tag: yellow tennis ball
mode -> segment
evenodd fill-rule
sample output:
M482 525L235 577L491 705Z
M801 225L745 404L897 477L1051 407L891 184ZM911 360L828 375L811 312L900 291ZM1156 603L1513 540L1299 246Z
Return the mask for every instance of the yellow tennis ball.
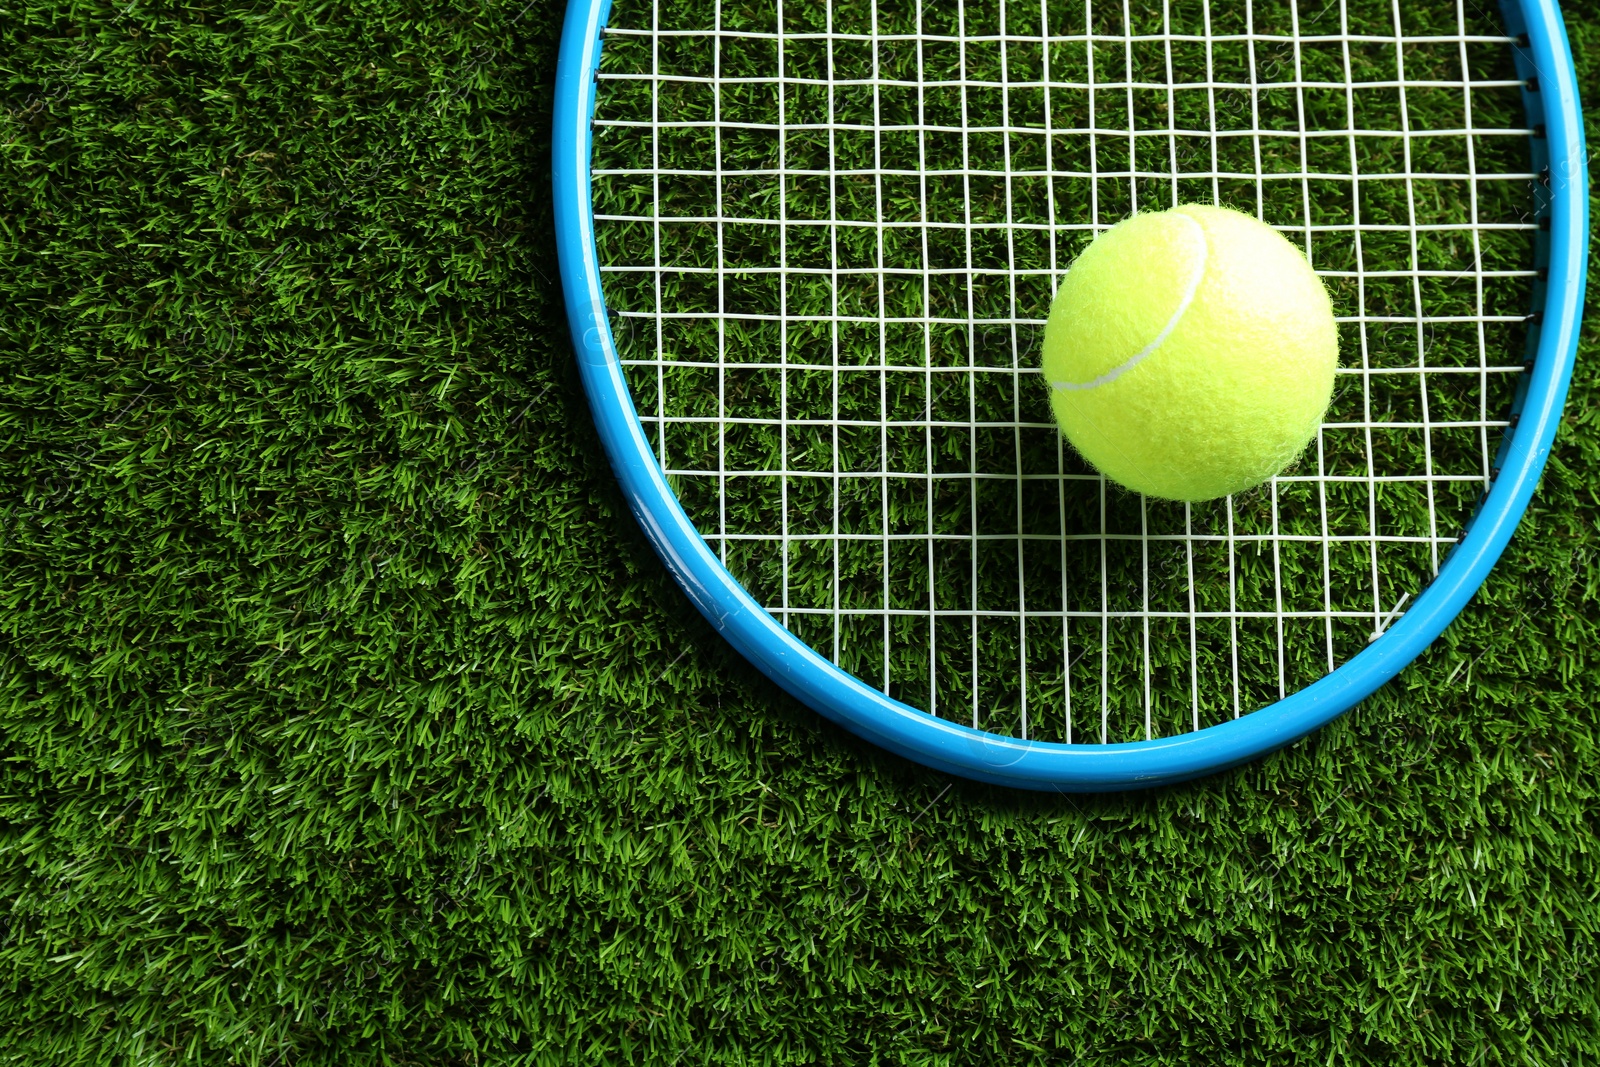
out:
M1219 207L1190 205L1132 217L1102 234L1074 261L1053 302L1043 341L1043 368L1056 418L1071 444L1106 477L1146 495L1180 501L1201 501L1237 493L1267 480L1287 467L1314 437L1331 398L1337 355L1337 333L1329 296L1300 249L1254 217Z

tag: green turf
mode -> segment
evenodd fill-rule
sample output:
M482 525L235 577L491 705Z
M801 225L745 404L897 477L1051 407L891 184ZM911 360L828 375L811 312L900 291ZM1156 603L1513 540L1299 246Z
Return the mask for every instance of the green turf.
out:
M452 8L156 5L0 6L4 107L3 254L4 714L0 719L0 1064L1023 1063L1593 1063L1600 1059L1600 762L1592 703L1600 622L1599 333L1588 327L1566 423L1529 516L1487 586L1436 647L1354 714L1265 763L1164 792L1098 799L1020 795L943 778L858 743L784 697L725 648L677 591L629 518L589 425L560 310L549 207L549 114L559 12L543 2ZM1600 101L1600 19L1568 4L1585 98Z

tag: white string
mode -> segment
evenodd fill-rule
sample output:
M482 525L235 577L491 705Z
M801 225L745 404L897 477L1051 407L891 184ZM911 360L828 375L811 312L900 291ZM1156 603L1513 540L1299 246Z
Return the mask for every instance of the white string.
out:
M1176 32L1167 0L1158 32L1135 32L1128 3L1090 0L1064 24L1043 0L991 12L918 6L913 32L826 6L826 15L773 0L768 23L732 26L717 9L700 23L669 25L658 0L617 0L596 116L595 220L624 363L659 462L717 553L784 624L885 692L977 726L1054 740L1115 741L1199 728L1296 689L1389 626L1437 567L1489 472L1510 384L1522 368L1505 336L1525 318L1515 298L1533 276L1506 243L1530 244L1535 223L1503 208L1532 180L1523 151L1488 164L1483 145L1531 136L1479 103L1519 91L1520 82L1471 70L1506 38L1471 25L1461 0L1445 0L1456 34L1405 33L1413 8L1391 0L1387 26L1355 26L1346 0L1318 12L1311 33L1293 4L1287 32L1267 32L1247 3L1242 34L1201 4L1204 32ZM1133 500L1077 461L1050 421L1036 351L1050 293L1086 240L1150 201L1210 200L1248 207L1304 247L1319 275L1342 291L1340 396L1307 456L1261 491L1193 508ZM1412 96L1456 93L1462 106L1437 128L1414 128ZM1084 388L1110 381L1160 346L1193 299L1194 284L1148 348ZM1099 690L1100 730L1084 726L1081 708ZM1443 335L1474 357L1435 361ZM744 258L771 235L772 262ZM1460 243L1459 262L1437 262L1437 249ZM1419 456L1416 470L1393 466L1401 451ZM1326 188L1342 190L1349 207L1326 204ZM766 70L740 58L765 48ZM1465 223L1440 206L1466 203ZM1449 52L1455 71L1426 60Z

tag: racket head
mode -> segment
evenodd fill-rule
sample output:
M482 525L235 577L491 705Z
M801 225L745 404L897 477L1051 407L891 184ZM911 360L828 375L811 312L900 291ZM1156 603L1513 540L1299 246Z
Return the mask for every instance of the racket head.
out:
M554 115L554 186L558 248L570 329L596 427L627 501L645 534L696 607L743 656L803 703L866 740L930 767L977 780L1034 790L1109 791L1173 783L1248 762L1293 742L1346 711L1395 676L1440 634L1481 585L1521 520L1552 446L1574 365L1587 272L1588 182L1582 120L1569 44L1555 0L1512 0L1502 6L1531 127L1544 133L1532 139L1533 171L1543 179L1534 199L1541 225L1534 248L1541 275L1536 282L1528 348L1533 357L1517 388L1513 423L1502 442L1493 480L1462 535L1408 607L1364 649L1318 680L1257 711L1191 732L1125 743L1090 744L1041 741L978 730L909 706L840 669L779 623L729 572L686 513L662 469L634 404L608 313L596 243L591 179L592 127L602 39L611 0L570 0L562 38Z

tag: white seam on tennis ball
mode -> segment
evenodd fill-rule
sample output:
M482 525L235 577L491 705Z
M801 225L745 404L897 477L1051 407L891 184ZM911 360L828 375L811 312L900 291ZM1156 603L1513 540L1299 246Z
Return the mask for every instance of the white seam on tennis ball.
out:
M1051 383L1054 388L1069 391L1093 389L1112 382L1154 353L1176 328L1190 306L1205 275L1209 253L1209 243L1203 226L1189 215L1174 210L1171 216L1182 219L1198 233L1200 248L1197 264L1179 304L1160 333L1146 347L1122 364L1092 380L1080 383L1057 381Z

